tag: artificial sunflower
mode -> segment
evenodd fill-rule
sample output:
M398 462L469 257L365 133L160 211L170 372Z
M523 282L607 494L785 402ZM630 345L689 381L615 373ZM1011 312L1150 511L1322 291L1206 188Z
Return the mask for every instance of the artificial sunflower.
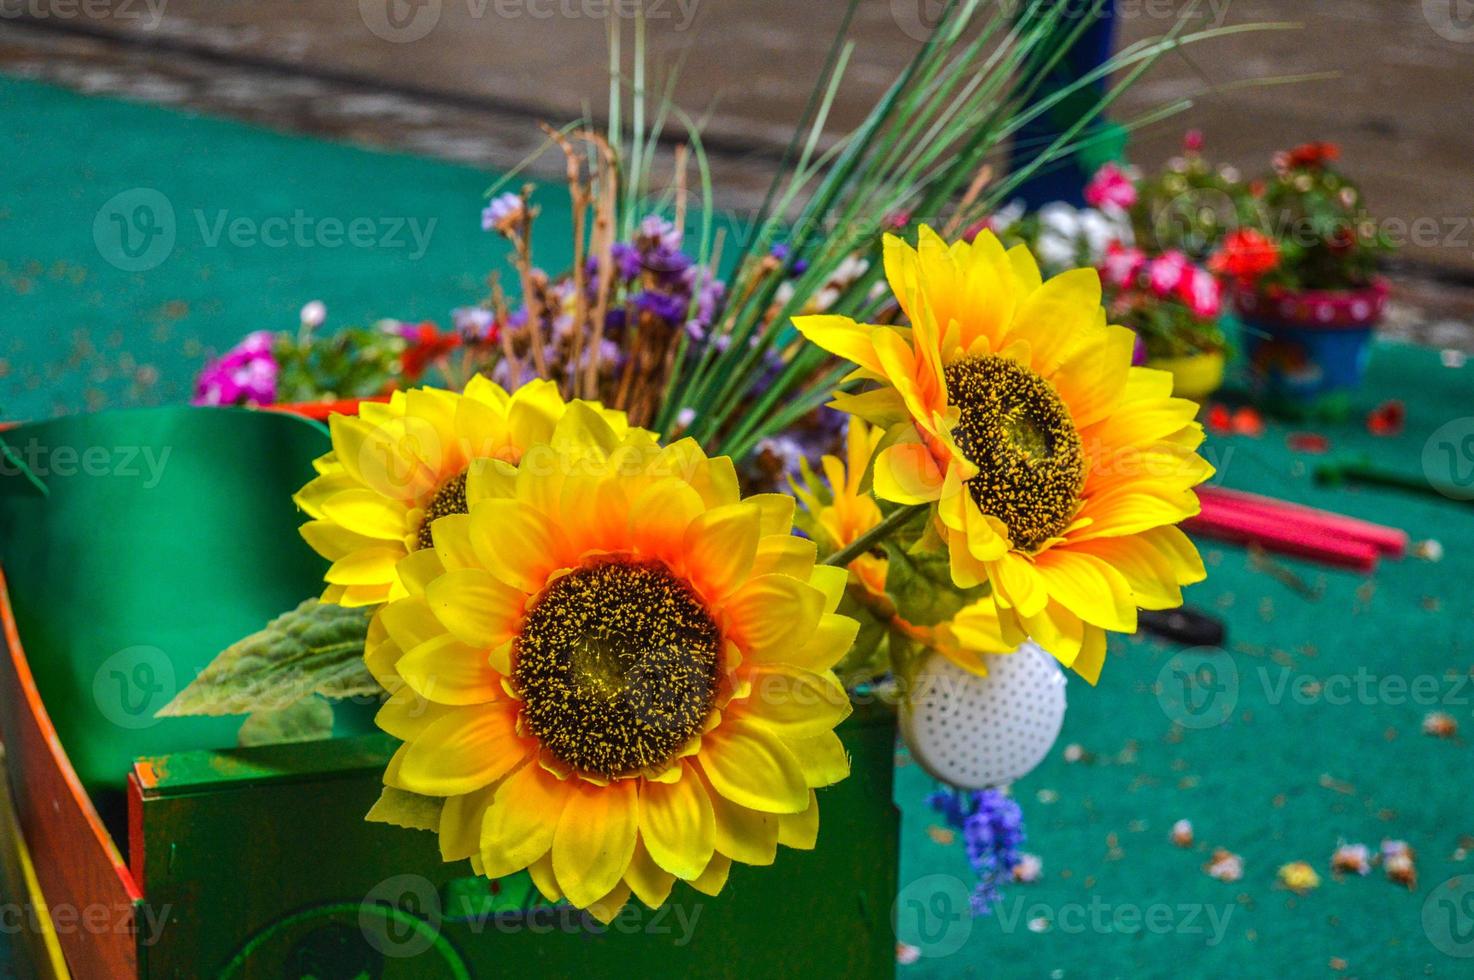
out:
M465 513L467 476L486 459L516 464L527 447L547 439L568 406L551 381L535 380L510 393L478 374L461 394L429 387L394 393L387 403L363 402L358 417L334 414L329 421L333 450L314 462L318 474L293 499L311 519L300 528L304 539L331 563L322 600L346 606L374 605L403 594L394 571L396 562L410 552L431 547L431 526L443 515ZM614 431L622 433L628 428L624 412L597 409Z
M1000 617L992 596L965 598L962 593L931 588L933 583L918 581L911 585L932 594L926 596L927 613L937 613L938 600L955 599L956 604L941 616L929 616L930 622L916 622L906 616L912 610L891 576L891 562L884 552L867 551L849 563L851 593L865 612L918 649L936 651L971 673L987 675L986 661L980 655L1013 653L1027 639L1010 617ZM837 553L880 524L883 514L873 495L861 487L884 433L853 416L848 425L845 460L829 454L821 458L824 485L803 465L803 481L791 481L795 495L809 512L824 543ZM907 665L892 662L893 669L905 670Z
M989 582L1000 611L1012 616L1042 646L1094 683L1104 662L1106 630L1135 631L1137 608L1167 609L1181 604L1180 587L1205 577L1200 557L1175 524L1199 512L1193 488L1213 472L1195 451L1203 439L1194 402L1173 398L1171 374L1131 366L1135 335L1124 327L1107 325L1097 272L1077 269L1044 282L1033 256L1022 246L1006 251L990 231L950 246L924 226L917 249L890 235L884 242L885 274L910 327L871 326L838 315L795 318L808 340L859 365L852 377L875 383L868 391L836 394L835 406L885 429L884 443L873 468L876 495L901 504L931 504L936 530L946 542L953 581L963 589Z
M742 499L731 460L706 457L690 439L664 449L639 429L621 433L591 405L573 403L544 444L527 450L518 468L496 463L468 483L469 513L442 517L434 524L434 550L411 553L398 568L409 595L383 606L369 635L366 664L391 694L377 717L383 729L404 741L386 771L380 819L436 828L446 860L470 859L476 872L495 878L526 869L549 900L564 898L608 921L633 893L651 908L663 904L677 878L716 895L733 860L761 866L773 862L777 845L812 848L819 824L815 790L847 776L849 761L833 728L850 713L849 698L831 670L852 644L858 623L835 613L847 578L842 569L815 566L815 544L792 534L794 499L773 493ZM444 800L437 819L427 822L408 804L396 815L395 797L402 792Z

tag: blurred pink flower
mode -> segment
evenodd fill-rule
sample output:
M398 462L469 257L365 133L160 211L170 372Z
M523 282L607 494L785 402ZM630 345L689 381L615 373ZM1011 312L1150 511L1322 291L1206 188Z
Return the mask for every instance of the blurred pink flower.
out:
M1175 250L1167 252L1151 261L1148 274L1151 287L1158 296L1166 298L1176 294L1186 278L1191 276L1193 267L1186 255Z
M1099 169L1086 187L1084 193L1085 200L1091 207L1104 208L1111 205L1124 209L1132 207L1138 201L1138 193L1134 182L1120 166L1113 162L1108 162Z
M1147 262L1145 254L1142 250L1113 241L1108 247L1107 253L1101 267L1105 284L1119 288L1128 288L1133 285Z
M1202 267L1193 267L1190 272L1182 277L1179 284L1179 296L1192 310L1194 314L1203 319L1217 318L1221 310L1222 300L1222 287L1217 277Z

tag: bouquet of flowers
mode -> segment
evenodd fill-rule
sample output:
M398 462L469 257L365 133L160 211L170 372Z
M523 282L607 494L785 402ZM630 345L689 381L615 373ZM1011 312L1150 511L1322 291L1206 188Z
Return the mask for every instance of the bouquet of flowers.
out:
M858 129L826 145L821 135L852 48L840 37L763 209L726 256L698 129L668 102L649 112L638 21L633 69L614 64L608 129L581 121L546 133L566 161L573 263L561 276L543 273L530 247L536 191L491 188L483 225L511 243L512 285L494 276L474 318L486 361L460 385L403 389L329 419L332 447L298 495L304 539L328 562L322 594L230 648L165 710L173 714L293 710L297 700L361 689L382 692L377 724L401 742L369 818L437 833L442 855L491 878L526 870L541 893L609 920L632 897L660 907L678 880L715 896L734 862L768 865L777 848L815 845L822 792L849 772L836 731L859 684L890 683L904 700L919 666L938 656L986 684L989 662L1032 640L1092 684L1105 666L1108 633L1134 631L1138 609L1172 608L1205 568L1177 523L1198 511L1194 487L1208 476L1194 403L1172 397L1170 375L1132 366L1135 334L1107 322L1099 273L1089 266L1047 277L1028 247L1007 247L988 229L963 237L1034 171L1068 149L1089 118L1003 180L988 162L1021 124L1116 71L1129 80L1189 34L1135 46L1039 105L1026 99L1085 20L1065 18L1065 4L1036 3L1016 22L1000 7L950 3L929 40ZM766 492L752 462L786 439L802 445L777 492ZM668 189L656 190L654 162L665 125L687 123Z
M1218 321L1222 308L1222 288L1216 275L1205 267L1192 262L1184 253L1175 250L1150 258L1142 250L1113 243L1101 268L1109 318L1136 331L1145 359L1162 360L1222 351L1226 343Z
M1240 200L1244 193L1241 176L1233 166L1214 164L1204 155L1204 137L1199 131L1189 131L1184 138L1183 152L1170 160L1160 172L1138 179L1135 184L1136 198L1130 206L1130 219L1138 242L1160 254L1181 253L1197 264L1207 262L1238 222Z
M442 376L450 377L449 355L457 353L462 376L474 374L486 345L495 341L494 324L448 332L429 322L414 324L384 319L371 328L346 327L326 335L317 331L327 317L323 304L314 300L302 307L300 328L294 332L255 331L221 356L208 362L198 375L192 402L197 405L266 405L278 403L327 403L385 396L393 389L422 380L432 365L440 366Z
M1360 187L1333 166L1341 155L1338 145L1317 141L1275 155L1272 172L1250 183L1239 197L1239 228L1227 235L1211 259L1212 268L1242 286L1267 291L1343 291L1365 289L1375 282L1378 259L1393 246L1366 210Z

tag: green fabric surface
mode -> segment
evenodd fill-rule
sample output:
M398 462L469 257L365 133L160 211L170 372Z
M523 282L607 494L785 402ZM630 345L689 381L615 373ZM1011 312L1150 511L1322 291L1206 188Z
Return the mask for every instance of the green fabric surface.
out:
M487 270L506 267L501 241L480 229L482 195L493 179L477 169L295 137L247 125L85 95L0 76L0 130L6 137L5 191L0 208L0 419L36 419L82 410L185 402L208 352L225 350L252 329L296 330L301 305L317 298L328 307L327 328L389 317L447 323L450 309L480 301ZM539 245L545 240L550 262L566 260L567 194L540 194ZM122 249L119 219L131 233L136 261ZM410 230L416 222L426 243L422 251ZM368 234L348 239L354 221ZM154 232L172 226L173 244Z
M951 919L952 903L972 885L961 839L939 845L927 831L944 823L921 803L935 784L901 754L896 793L903 804L901 937L926 952L946 953L897 968L899 977L1012 976L1333 976L1332 959L1345 960L1344 976L1469 975L1470 963L1433 944L1474 956L1474 934L1450 932L1446 913L1434 908L1425 932L1424 907L1436 886L1459 874L1474 886L1474 864L1455 853L1474 844L1474 718L1474 640L1474 505L1427 493L1316 486L1309 473L1322 458L1290 451L1285 440L1294 427L1271 423L1261 438L1212 436L1204 453L1220 470L1215 482L1400 527L1415 539L1438 539L1447 553L1438 565L1413 557L1382 563L1370 577L1276 557L1322 595L1313 602L1253 567L1244 548L1201 540L1210 577L1187 591L1188 602L1226 619L1230 636L1202 717L1229 719L1207 728L1175 726L1174 666L1193 667L1197 653L1139 637L1114 638L1099 687L1071 679L1064 731L1046 763L1015 786L1030 837L1025 849L1043 858L1044 876L1036 883L1005 886L1002 908L990 918ZM1352 423L1317 429L1331 440L1331 454L1364 454L1418 476L1430 435L1465 415L1463 432L1474 434L1474 367L1445 368L1433 351L1379 344ZM1404 839L1417 851L1418 888L1410 892L1386 880L1380 867L1365 878L1333 879L1329 859L1340 841L1365 843L1375 852L1383 838ZM1407 403L1407 430L1397 438L1372 437L1362 425L1365 413L1389 397ZM1302 898L1275 884L1280 865L1304 860L1320 873L1322 886ZM1230 885L1202 870L1215 846L1243 856L1244 879ZM1458 738L1443 741L1420 733L1426 713L1449 712L1461 726ZM1184 817L1193 823L1197 844L1182 850L1168 841L1171 825ZM1474 902L1467 902L1453 926L1474 931ZM1063 749L1079 744L1089 761L1066 763ZM1321 695L1304 694L1308 680L1324 684ZM1225 926L1216 944L1213 914Z
M1401 526L1417 538L1438 537L1448 552L1442 563L1387 562L1369 578L1286 559L1281 563L1324 591L1312 602L1252 566L1244 549L1205 542L1210 579L1189 591L1190 601L1228 619L1232 716L1217 728L1176 728L1160 696L1181 650L1150 640L1116 638L1099 688L1072 681L1065 733L1045 764L1015 787L1045 874L1039 883L1006 887L1002 915L969 920L957 901L972 885L959 835L944 845L927 832L941 820L923 805L932 782L902 754L896 792L904 813L900 937L927 952L954 951L897 967L898 977L1331 974L1333 958L1346 960L1344 975L1467 975L1467 962L1439 949L1474 954L1474 939L1424 929L1423 909L1435 886L1472 867L1454 856L1463 835L1474 834L1474 783L1466 731L1446 742L1419 733L1425 712L1441 706L1468 730L1474 689L1457 689L1445 674L1469 675L1474 533L1469 504L1397 491L1317 488L1308 475L1316 459L1289 451L1284 426L1271 425L1263 438L1213 438L1208 449L1224 483ZM28 83L0 79L0 112L13 139L6 204L0 215L0 291L17 296L0 338L0 400L8 417L38 417L88 406L180 401L207 347L223 348L249 329L291 327L302 301L324 299L333 325L376 316L435 317L480 295L479 275L498 254L476 222L486 175L441 163L359 150L164 110L88 98ZM1430 352L1382 345L1375 354L1361 409L1391 396L1408 402L1407 431L1396 439L1376 439L1350 424L1326 429L1336 451L1372 452L1381 462L1419 472L1429 433L1474 409L1472 372L1443 368ZM195 227L194 208L261 218L271 215L440 217L428 251L418 262L393 249L208 247ZM177 242L169 257L151 270L127 273L106 261L93 235L96 213L115 194L138 187L159 189L179 217ZM1358 667L1379 679L1434 677L1457 703L1439 706L1375 695L1368 704L1297 698L1301 675L1355 678ZM1328 857L1340 839L1376 847L1383 837L1404 838L1418 851L1419 886L1410 893L1382 877L1336 881ZM1300 898L1274 885L1279 865L1308 860L1324 878L1320 889ZM1244 856L1244 879L1227 885L1204 874L1208 852L1217 845ZM546 194L542 227L550 269L567 219L557 194ZM1194 822L1198 843L1185 851L1168 842L1169 827L1181 817ZM142 365L157 369L158 382L140 387L131 380ZM1065 763L1063 746L1082 745L1088 761ZM1227 926L1216 944L1210 912Z

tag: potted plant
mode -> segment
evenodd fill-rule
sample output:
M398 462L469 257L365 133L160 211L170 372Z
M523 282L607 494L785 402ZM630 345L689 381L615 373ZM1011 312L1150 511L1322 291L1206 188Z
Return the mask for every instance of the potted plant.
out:
M1251 379L1255 392L1269 408L1291 415L1345 416L1349 408L1349 395L1359 386L1365 371L1371 336L1385 309L1389 286L1376 272L1377 258L1392 246L1365 211L1360 188L1333 166L1341 153L1334 143L1310 143L1276 155L1272 174L1252 183L1240 201L1240 228L1228 235L1211 260L1211 267L1229 281L1233 304L1243 323Z
M1102 284L1111 321L1131 328L1138 335L1137 360L1149 367L1169 371L1174 376L1174 395L1202 402L1220 387L1224 377L1226 342L1219 323L1222 290L1217 278L1206 268L1191 261L1183 252L1174 250L1151 258L1139 248L1113 244L1101 266Z

